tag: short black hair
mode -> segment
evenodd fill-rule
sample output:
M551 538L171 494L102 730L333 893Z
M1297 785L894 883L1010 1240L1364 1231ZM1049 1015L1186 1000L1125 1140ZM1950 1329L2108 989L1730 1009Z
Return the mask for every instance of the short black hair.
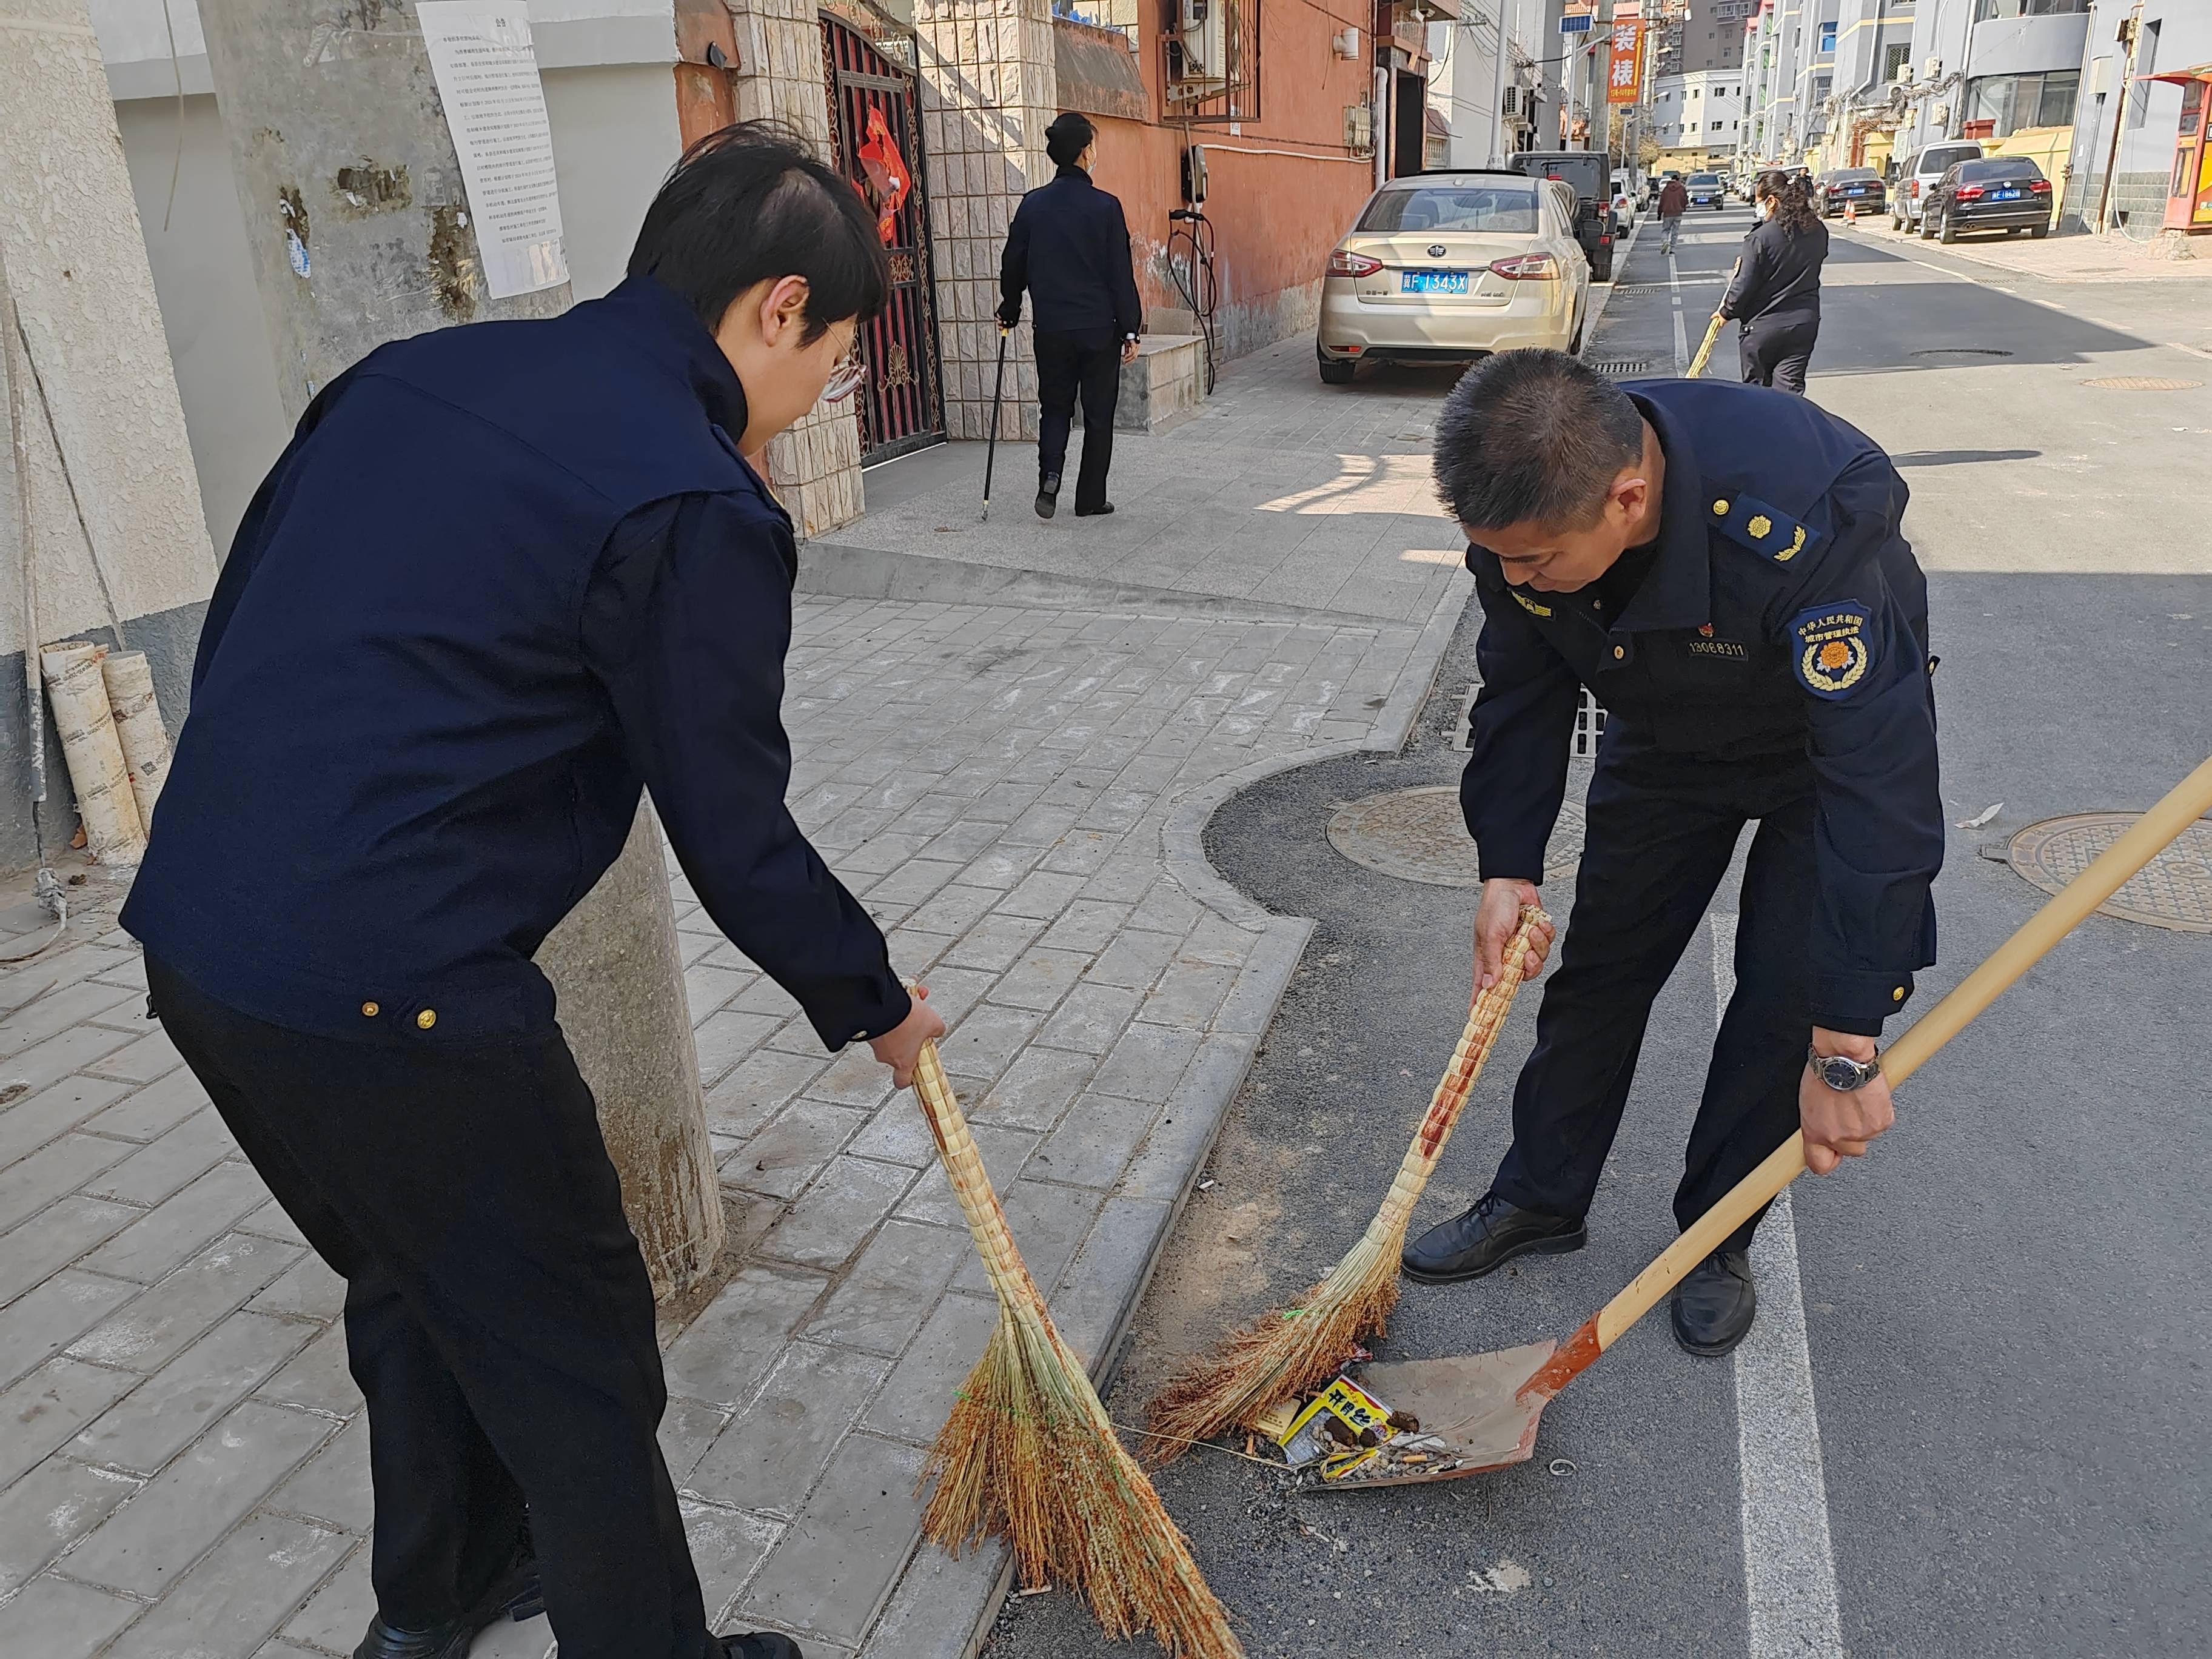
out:
M1644 452L1644 417L1626 392L1573 356L1553 349L1527 349L1492 355L1468 372L1449 394L1437 420L1434 470L1439 496L1461 524L1470 529L1499 529L1520 524L1579 528L1591 523L1619 471L1640 460Z
M1085 116L1075 112L1061 112L1046 130L1046 148L1048 157L1057 167L1074 166L1097 137L1096 126Z
M711 333L738 295L759 283L798 275L808 283L805 341L817 339L831 323L851 318L871 319L881 310L890 289L888 261L873 218L853 185L816 158L800 134L774 121L736 123L699 138L678 159L647 210L627 268L629 276L650 275L682 298Z

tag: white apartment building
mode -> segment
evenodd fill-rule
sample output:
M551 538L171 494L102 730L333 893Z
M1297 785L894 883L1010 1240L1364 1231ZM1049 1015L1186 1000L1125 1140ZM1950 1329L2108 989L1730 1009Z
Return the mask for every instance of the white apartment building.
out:
M1745 109L1746 75L1741 67L1699 70L1660 76L1654 84L1650 131L1659 149L1658 167L1691 171L1730 161L1741 139Z

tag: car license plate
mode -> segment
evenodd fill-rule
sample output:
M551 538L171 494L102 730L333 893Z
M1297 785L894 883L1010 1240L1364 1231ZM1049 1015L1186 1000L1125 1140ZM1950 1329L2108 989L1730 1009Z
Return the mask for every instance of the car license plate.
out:
M2017 199L2023 194L2019 189L1998 189L1990 192L1991 200L2009 200Z
M1848 188L1847 194L1853 197L1861 197L1866 193L1866 187L1863 185L1854 185Z
M1469 273L1463 271L1408 271L1401 274L1401 292L1408 294L1425 294L1464 295L1469 293Z

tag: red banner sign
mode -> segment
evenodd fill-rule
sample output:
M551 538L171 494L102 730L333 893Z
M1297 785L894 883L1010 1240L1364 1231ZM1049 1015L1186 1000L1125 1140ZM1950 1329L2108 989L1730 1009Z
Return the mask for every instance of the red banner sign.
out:
M1624 106L1640 102L1642 91L1644 21L1640 19L1622 19L1613 25L1607 83L1607 103Z

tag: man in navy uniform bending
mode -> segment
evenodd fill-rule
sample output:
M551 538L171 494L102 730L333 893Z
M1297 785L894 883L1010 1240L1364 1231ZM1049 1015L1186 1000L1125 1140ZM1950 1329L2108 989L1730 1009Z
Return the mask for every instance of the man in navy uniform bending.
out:
M748 459L820 399L853 391L857 321L882 306L889 277L873 222L850 185L776 131L737 126L699 142L648 210L623 285L554 320L478 324L385 346L323 390L252 503L220 578L194 667L194 699L124 924L145 944L151 1005L245 1152L319 1254L346 1279L347 1352L369 1416L376 1614L356 1659L458 1659L481 1627L542 1593L563 1659L797 1659L782 1635L711 1637L678 1504L654 1437L665 1401L650 1287L593 1112L533 952L619 854L647 785L682 865L714 923L798 1000L825 1045L869 1041L902 1087L938 1018L900 986L876 925L812 851L785 808L791 753L779 719L796 556L791 523Z
M1424 1283L1478 1278L1520 1255L1575 1250L1626 1099L1651 1004L1698 929L1747 822L1753 822L1735 943L1735 988L1721 1023L1674 1207L1686 1228L1801 1126L1811 1170L1827 1174L1893 1121L1876 1040L1936 953L1930 886L1943 852L1924 579L1899 529L1907 490L1887 457L1864 435L1801 398L1737 384L1671 380L1615 384L1557 351L1517 351L1486 359L1454 388L1438 424L1436 471L1441 494L1464 526L1485 619L1462 805L1484 877L1475 928L1475 989L1494 980L1523 904L1535 902L1566 779L1570 738L1583 686L1609 714L1588 799L1588 832L1559 969L1545 987L1535 1048L1514 1095L1514 1139L1483 1200L1407 1247L1404 1270ZM1671 1309L1676 1339L1694 1354L1725 1354L1748 1330L1756 1308L1747 1255L1755 1217L1682 1282ZM1533 974L1549 949L1547 934L1523 965Z

